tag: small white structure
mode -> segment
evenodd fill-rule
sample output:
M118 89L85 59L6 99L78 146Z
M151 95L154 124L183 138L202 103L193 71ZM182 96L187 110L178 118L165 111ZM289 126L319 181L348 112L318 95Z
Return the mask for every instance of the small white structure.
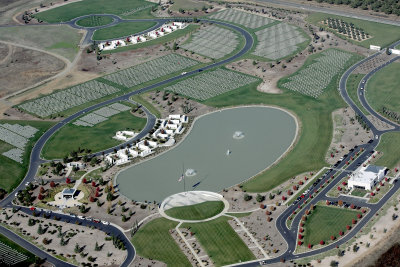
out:
M116 40L104 42L101 42L98 46L99 50L111 50L128 45L133 45L142 42L146 42L147 40L146 36L150 37L152 39L158 38L168 34L178 29L182 29L186 27L186 24L181 22L172 22L174 23L165 24L161 26L161 27L150 32L149 33L136 36L132 35L123 40L123 39Z
M113 138L118 140L125 141L132 139L135 135L134 131L118 131L117 133L116 131L116 135Z
M400 55L400 50L396 49L389 49L389 50L391 54Z
M76 189L72 188L65 188L62 192L62 197L63 199L67 199L74 198L76 193Z
M361 188L367 190L372 190L373 186L377 183L381 181L384 177L386 168L384 167L372 165L367 165L369 166L363 167L360 170L353 173L348 181L348 187L351 188Z
M380 46L370 45L370 50L374 50L379 51L381 50L381 47Z
M86 168L86 163L76 162L69 162L68 164L67 162L67 167L70 168L76 167L80 169L84 168L85 166Z

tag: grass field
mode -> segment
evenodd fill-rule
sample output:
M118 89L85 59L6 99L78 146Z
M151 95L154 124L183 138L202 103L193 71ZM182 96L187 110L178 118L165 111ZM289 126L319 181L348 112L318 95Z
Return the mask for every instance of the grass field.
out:
M195 233L195 236L217 267L218 266L226 265L255 259L255 257L242 240L228 223L226 217L221 217L208 222L191 224L185 224L184 227L191 227L190 230Z
M204 104L217 107L224 107L237 105L254 104L262 104L279 106L293 112L297 117L301 126L297 143L293 149L275 165L271 166L269 169L243 184L243 189L252 192L264 192L272 189L283 182L300 173L307 172L311 170L317 170L327 165L324 159L327 150L331 142L333 125L332 124L331 112L346 105L339 95L337 88L338 79L341 75L341 72L333 78L331 82L320 97L316 99L282 88L283 94L268 94L262 93L256 90L255 86L242 88L216 97L203 102ZM308 58L304 65L300 70L313 62L320 54L314 54ZM360 57L355 55L349 61L344 69L358 61ZM287 80L284 78L279 81L278 86Z
M307 245L308 244L316 245L322 240L326 242L329 241L332 235L338 238L340 231L346 232L346 225L352 225L352 219L357 219L357 214L362 212L360 212L348 209L332 207L323 206L317 205L315 209L308 218L306 222L304 227L305 231L303 243Z
M166 214L174 218L185 220L201 220L212 217L222 212L224 208L224 203L221 201L209 201L193 205L178 207L172 208L165 211Z
M125 12L134 12L130 17L137 18L148 18L152 17L150 13L151 7L145 9L134 13L138 8L145 7L151 5L157 5L143 0L131 0L133 1L119 0L110 1L104 0L84 0L78 2L72 3L42 12L35 15L38 18L49 23L64 22L80 16L92 14L113 14L123 16Z
M20 26L16 27L8 27L0 28L0 40L6 41L18 44L45 50L62 56L72 62L76 55L79 49L78 46L83 35L76 29L74 29L66 25L39 25L41 26L29 27Z
M363 197L369 192L363 189L355 188L351 193L352 197L353 196Z
M164 218L159 218L151 221L139 229L139 231L132 237L132 242L137 251L138 255L164 262L169 266L183 267L184 266L191 266L189 261L180 249L175 241L170 234L168 230L175 228L178 222L173 222Z
M47 159L58 159L62 158L68 154L73 150L80 148L90 149L93 152L100 151L120 144L121 142L112 138L118 130L132 129L136 132L140 131L146 124L146 119L137 117L131 114L130 111L125 111L111 117L107 120L92 127L77 126L72 124L67 124L54 134L46 143L42 151L42 156ZM71 142L71 138L73 138L73 142Z
M142 97L142 95L135 95L131 97L132 100L142 105L149 110L152 114L158 118L161 118L161 114L159 110L153 105Z
M113 20L112 18L103 16L91 16L77 21L77 25L85 27L92 27L106 25L112 22Z
M390 133L386 133L382 136L379 144L376 150L382 152L383 154L375 163L375 165L389 167L387 168L392 168L396 166L397 162L398 164L400 160L400 132L392 132Z
M175 40L176 39L191 33L198 29L201 26L192 24L184 28L185 29L175 31L169 34L162 37L158 38L148 41L145 42L118 48L113 50L104 50L103 49L102 54L107 54L126 51L131 50L147 47L153 45L164 44Z
M18 163L2 155L1 154L2 153L14 147L0 140L0 188L10 191L18 185L24 177L28 169L30 155L32 148L34 144L44 132L48 129L54 124L53 122L37 121L17 121L1 120L0 123L19 124L23 126L25 125L29 125L39 130L35 135L28 143L25 149L25 152L23 156L23 164Z
M192 11L196 9L201 10L203 6L209 7L211 5L206 4L202 2L197 1L185 0L174 0L173 3L174 3L171 8L171 10L175 11L179 11L180 7L181 8L186 11L190 10Z
M156 22L153 22L149 21L147 22L126 22L120 23L114 26L97 30L94 32L93 36L93 40L105 40L117 38L135 34L143 31L156 25Z
M360 42L349 39L345 37L341 37L353 43L367 48L371 45L375 45L385 47L391 44L400 39L400 32L397 26L395 26L373 22L351 18L338 16L322 13L313 13L307 17L307 21L313 24L324 28L329 31L328 27L321 22L329 17L341 19L349 23L353 23L357 27L364 29L366 33L369 33L372 38Z
M366 97L368 102L374 110L382 114L382 108L384 107L399 114L400 116L400 89L400 81L399 77L400 69L400 63L395 62L385 67L373 75L366 85Z
M35 263L35 255L29 251L20 246L4 236L0 234L0 242L1 242L15 250L27 256L28 256L28 258L27 260L16 265L13 266L27 266Z
M365 115L369 115L369 112L362 106L357 94L357 89L359 84L361 80L365 75L363 74L351 74L348 79L347 82L346 86L347 92L349 96L352 100L357 106Z

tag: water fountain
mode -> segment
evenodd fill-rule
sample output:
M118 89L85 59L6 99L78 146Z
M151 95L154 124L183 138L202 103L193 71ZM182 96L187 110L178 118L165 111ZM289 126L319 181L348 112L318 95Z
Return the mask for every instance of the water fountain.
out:
M244 133L240 131L235 131L233 135L233 138L236 139L240 139L244 138Z
M185 176L190 177L190 176L194 176L198 173L193 169L187 169L185 172Z

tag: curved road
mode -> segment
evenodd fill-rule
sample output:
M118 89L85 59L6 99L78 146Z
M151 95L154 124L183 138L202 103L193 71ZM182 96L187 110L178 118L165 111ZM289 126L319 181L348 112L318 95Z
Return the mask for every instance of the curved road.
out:
M0 202L0 206L5 207L12 207L12 201L15 197L15 193L25 188L25 183L33 181L39 167L45 160L41 159L41 152L45 144L53 134L59 130L62 127L85 113L87 113L104 106L120 101L128 101L131 96L139 94L181 79L187 77L194 75L203 70L206 70L227 64L227 63L239 58L250 50L254 42L253 37L245 30L237 26L223 22L205 19L201 22L209 22L231 28L232 29L240 33L245 39L245 45L238 53L228 58L199 69L188 72L183 75L179 75L137 90L94 105L81 110L67 118L59 122L43 134L35 144L31 152L29 168L25 177L16 189ZM123 233L116 228L111 226L104 226L107 231L112 232L124 239L128 254L127 258L121 266L128 266L135 256L135 251L133 246ZM142 137L148 133L152 129L156 119L154 116L150 116L148 111L143 107L148 116L148 120L144 130L136 138ZM67 262L60 265L60 261L53 261L54 258L49 255L45 258L56 266L70 266ZM13 235L11 231L1 226L0 225L1 232L10 232L9 235ZM59 215L64 220L71 220L70 215ZM31 249L34 245L26 241L24 247ZM75 24L76 19L64 24L74 25L80 27ZM29 213L29 209L25 208L21 208L22 211ZM110 152L115 148L111 148L104 151L106 153ZM156 22L165 21L161 19L155 19ZM142 20L129 20L132 21L144 21ZM41 255L46 254L46 253L42 251ZM103 152L99 152L95 154L98 155Z
M1 206L11 207L15 192L24 188L24 184L33 180L40 164L44 162L40 157L42 148L49 138L57 131L66 124L77 118L86 112L90 112L103 106L119 101L128 101L131 96L142 93L180 79L197 74L199 71L214 68L223 65L240 57L246 53L253 45L253 39L250 33L239 27L228 23L206 19L200 21L213 23L228 27L240 33L245 39L245 45L238 53L227 59L214 63L203 68L191 71L183 75L176 76L143 88L91 106L84 109L59 122L42 135L35 145L32 150L28 172L21 184L0 203ZM274 263L279 262L282 257L288 260L314 255L331 249L351 239L383 205L400 186L397 182L381 201L374 205L365 203L352 198L348 199L344 198L345 201L351 201L357 205L364 207L368 207L371 211L357 224L351 232L333 244L327 246L320 249L300 254L293 254L296 244L296 238L297 232L295 228L298 224L302 214L298 213L293 219L293 226L289 229L286 225L286 219L293 214L299 204L289 206L277 219L276 224L278 229L288 243L288 248L284 254L277 258L266 260L266 263ZM346 82L350 74L361 64L379 55L379 52L354 65L344 73L340 81L339 88L341 94L343 98L366 122L376 137L371 143L360 146L366 149L355 161L346 168L348 170L353 170L368 157L378 144L381 134L389 131L378 131L350 99L346 90ZM101 230L118 236L123 239L128 251L128 257L124 262L122 266L128 266L135 255L134 247L120 230L110 225L96 224L92 222L78 219L66 214L58 214L59 219L68 222L79 220L84 225L93 225ZM329 170L324 177L315 188L319 187L323 184L326 185L313 199L309 198L313 191L312 189L302 201L309 200L304 208L308 208L312 204L314 204L321 200L331 199L324 195L346 174L344 173L334 178L328 185L326 182L331 176L336 174L337 170ZM148 20L123 20L117 16L113 15L114 21L110 24L98 27L91 28L87 35L91 38L91 34L97 29L111 26L123 21L150 21ZM148 121L145 128L141 133L142 138L151 129L157 119L144 109L148 117ZM58 266L70 266L70 264L53 260L54 258L42 251L39 255L46 255L47 260ZM84 16L61 24L67 24L76 28L83 28L76 25L76 21L87 16ZM362 80L366 81L378 70L385 66L381 66L374 70ZM244 263L238 265L247 266L259 265L259 261ZM9 236L13 236L7 229L0 227L1 232L5 233ZM156 27L166 21L166 19L154 19L157 23ZM27 208L20 208L25 213L33 213ZM33 245L26 241L24 247L28 246L34 250ZM337 168L344 167L346 159L341 162ZM364 100L363 104L370 112L368 103ZM111 148L103 152L107 153L115 148ZM355 155L355 150L347 156ZM388 65L395 60L392 60L384 65ZM282 2L280 1L266 1L269 2ZM365 99L363 94L360 100ZM394 130L399 130L398 125ZM23 240L18 239L22 244ZM391 45L394 47L398 43ZM370 114L374 114L373 109ZM101 152L96 153L98 156ZM362 85L360 83L359 90Z

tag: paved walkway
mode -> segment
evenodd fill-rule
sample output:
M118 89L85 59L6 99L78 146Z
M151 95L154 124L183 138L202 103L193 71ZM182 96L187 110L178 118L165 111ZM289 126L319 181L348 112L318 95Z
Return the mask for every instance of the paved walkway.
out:
M230 206L228 201L221 195L217 193L206 191L190 191L188 192L184 192L178 193L166 198L161 204L159 208L159 213L164 217L170 220L175 221L182 223L194 223L210 221L215 219L224 215L228 212ZM206 219L200 220L184 220L175 218L170 216L165 213L165 211L171 208L192 205L202 203L209 201L221 201L224 203L224 207L223 211L216 215L212 217Z

